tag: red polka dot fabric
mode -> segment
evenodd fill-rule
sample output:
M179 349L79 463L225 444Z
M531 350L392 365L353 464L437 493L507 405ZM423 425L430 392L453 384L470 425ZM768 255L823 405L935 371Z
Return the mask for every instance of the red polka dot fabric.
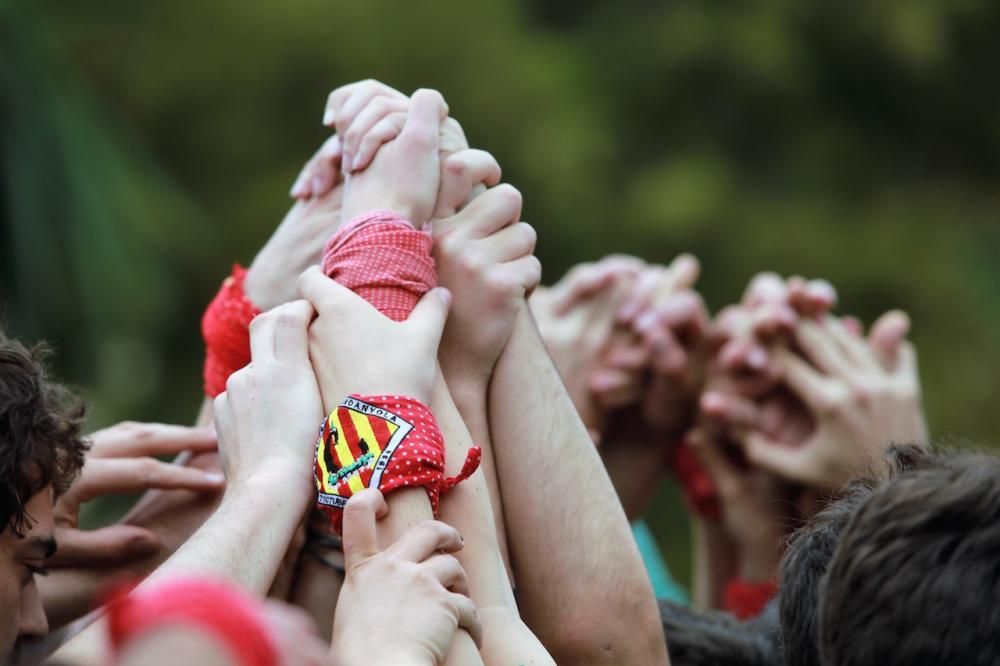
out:
M424 404L410 397L394 395L372 396L352 395L324 423L320 440L317 444L315 467L319 497L317 504L330 518L337 533L341 534L343 506L354 491L351 480L365 487L374 487L386 494L403 487L423 487L427 493L435 518L439 515L440 497L475 472L481 462L481 448L471 447L458 475L445 477L445 445L442 434L432 413ZM351 474L334 480L325 478L347 468ZM379 441L364 441L364 435L357 435L363 429ZM331 422L341 424L339 430L328 437ZM377 425L375 419L390 423L396 430ZM403 434L398 444L391 444L396 431ZM350 433L342 432L346 427L357 431ZM389 417L380 414L380 409L390 413ZM333 495L324 494L327 488Z
M416 230L401 216L390 211L375 211L359 216L338 230L327 243L323 255L323 267L324 273L372 303L379 311L395 321L405 320L423 295L437 284L434 262L431 256L432 239L428 233Z
M203 375L205 395L213 398L226 390L226 382L232 373L246 366L251 360L249 337L249 324L260 311L245 295L243 285L247 269L235 263L231 275L224 280L219 291L206 310L202 319L202 332L206 347L206 356Z

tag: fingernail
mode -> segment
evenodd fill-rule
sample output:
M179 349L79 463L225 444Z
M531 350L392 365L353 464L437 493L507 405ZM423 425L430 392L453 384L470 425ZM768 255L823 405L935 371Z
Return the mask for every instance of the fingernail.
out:
M345 152L342 157L341 162L342 171L345 173L350 173L352 165L352 156L348 153Z
M221 484L225 482L225 478L224 475L215 473L205 473L205 479L210 483L217 484Z
M327 108L324 113L323 120L323 125L327 126L331 126L335 123L336 117L335 111L331 108Z
M746 359L747 365L754 369L759 370L763 369L767 363L767 357L764 351L758 348L755 348L748 353Z
M440 286L439 291L439 296L446 306L450 306L452 299L452 295L449 289Z
M290 191L290 197L298 198L304 195L306 191L306 184L304 179L300 177L300 178L296 180L292 187Z
M638 317L635 324L635 329L640 333L644 333L649 331L655 326L657 318L656 314L652 311L647 311Z

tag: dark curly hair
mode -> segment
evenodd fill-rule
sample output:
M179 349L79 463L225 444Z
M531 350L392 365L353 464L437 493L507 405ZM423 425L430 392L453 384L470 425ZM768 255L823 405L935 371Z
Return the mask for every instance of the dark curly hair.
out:
M0 330L0 530L12 529L17 536L22 536L31 519L25 512L25 505L35 495L51 485L57 495L65 491L82 468L88 446L82 434L84 415L84 404L64 387L49 380L43 362L48 351L41 345L30 350L15 340L8 338Z

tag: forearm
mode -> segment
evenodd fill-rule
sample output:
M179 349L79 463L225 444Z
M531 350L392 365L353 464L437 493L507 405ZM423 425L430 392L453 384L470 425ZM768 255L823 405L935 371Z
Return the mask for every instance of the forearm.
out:
M553 664L552 659L539 641L521 621L501 553L483 466L477 472L454 488L442 501L441 518L454 527L464 536L464 548L456 554L468 577L471 597L477 606L483 626L484 641L481 653L485 662L491 664ZM430 404L443 434L446 447L447 475L453 475L459 471L469 447L473 444L471 436L440 372Z
M216 511L167 561L149 576L143 585L180 575L199 575L226 579L262 596L266 595L303 515L303 505L299 498L273 482L257 483L252 481L239 488L230 490Z
M716 523L697 517L692 519L693 580L692 589L692 604L696 609L704 611L722 608L725 587L728 581L737 573L738 561L733 544L726 535L723 527Z
M442 403L451 403L451 408L444 404L441 406L450 410L457 407L458 413L455 419L461 427L455 428L460 439L463 432L471 437L473 442L482 448L482 457L480 466L489 496L496 543L507 575L507 587L515 586L510 562L500 488L489 428L487 404L488 378L480 379L463 378L443 370L445 383L442 399Z
M658 611L650 584L624 512L598 454L543 345L527 308L522 308L512 336L497 365L490 390L489 414L507 518L519 528L509 534L522 614L559 661L570 663L667 663Z

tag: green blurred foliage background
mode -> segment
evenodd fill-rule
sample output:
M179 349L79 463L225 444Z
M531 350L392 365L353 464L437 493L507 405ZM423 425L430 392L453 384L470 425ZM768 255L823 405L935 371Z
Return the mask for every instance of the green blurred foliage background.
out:
M287 191L302 164L326 137L320 122L326 93L342 83L372 76L407 91L422 85L442 90L473 144L493 152L525 198L524 216L540 231L539 251L550 281L579 261L618 251L666 262L682 250L696 253L705 266L700 288L713 310L737 299L752 274L763 269L828 278L839 288L843 310L869 320L886 309L902 306L913 316L931 428L937 437L963 436L977 443L1000 442L1000 222L1000 85L1000 4L983 0L775 0L766 3L551 0L396 2L392 0L247 2L0 0L0 316L8 331L27 340L48 339L58 349L57 371L85 392L94 428L126 418L191 422L200 400L200 313L234 260L247 263L289 206ZM652 523L674 566L685 568L686 542L676 498L665 489Z

